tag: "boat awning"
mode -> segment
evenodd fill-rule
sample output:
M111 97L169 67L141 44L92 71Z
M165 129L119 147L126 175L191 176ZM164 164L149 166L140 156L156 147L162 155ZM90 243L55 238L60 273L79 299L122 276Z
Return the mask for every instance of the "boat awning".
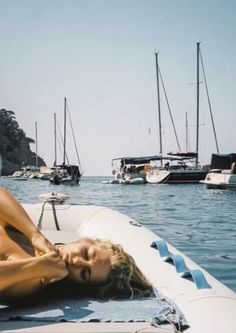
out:
M231 153L229 154L212 154L211 161L211 169L231 169L231 166L233 162L236 162L236 153Z
M198 154L195 152L179 152L173 153L171 152L166 155L178 157L184 159L189 159L196 158Z
M152 162L150 161L160 160L163 158L159 155L151 155L153 156L136 157L121 157L112 159L112 162L120 160L124 165L127 164L144 164Z
M120 160L123 165L132 164L147 164L151 162L152 161L168 160L169 161L179 160L181 159L177 157L165 156L166 157L159 155L151 155L153 156L135 157L121 157L112 159L112 162Z

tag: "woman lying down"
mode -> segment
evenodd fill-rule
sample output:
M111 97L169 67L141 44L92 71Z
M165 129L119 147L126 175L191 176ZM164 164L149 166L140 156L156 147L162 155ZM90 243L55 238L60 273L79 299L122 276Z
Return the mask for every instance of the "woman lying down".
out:
M124 252L123 248L119 245L113 244L108 241L89 239L82 239L72 243L56 246L46 239L40 231L33 223L23 208L9 192L0 187L0 300L15 300L48 289L55 288L59 291L70 292L75 296L76 290L86 292L88 296L92 294L97 297L105 298L116 298L120 297L129 298L146 296L150 295L152 291L152 287L135 263L134 259L128 254Z

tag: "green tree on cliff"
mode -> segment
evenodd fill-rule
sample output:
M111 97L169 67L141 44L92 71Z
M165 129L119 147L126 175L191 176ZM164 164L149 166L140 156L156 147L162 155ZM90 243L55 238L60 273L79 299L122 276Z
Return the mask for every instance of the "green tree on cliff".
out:
M2 174L10 174L12 173L24 165L31 164L29 165L34 165L35 161L35 153L31 152L29 144L32 143L36 143L33 139L26 136L25 132L20 128L18 123L15 118L15 113L12 111L4 109L0 109L0 154L2 158L3 162L3 170ZM44 161L39 158L39 165L45 165Z

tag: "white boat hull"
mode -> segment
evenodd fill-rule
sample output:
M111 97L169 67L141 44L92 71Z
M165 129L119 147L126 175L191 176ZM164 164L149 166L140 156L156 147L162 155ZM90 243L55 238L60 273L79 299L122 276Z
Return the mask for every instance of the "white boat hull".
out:
M204 181L202 182L207 185L205 186L209 189L236 189L236 174L232 173L231 170L223 170L220 172L213 172L213 171L208 173Z
M236 294L171 245L166 243L170 252L183 258L189 270L198 269L203 273L211 288L198 289L193 281L180 276L173 265L164 261L159 252L150 245L154 242L161 241L160 237L129 217L116 211L104 207L77 205L55 205L60 232L56 230L51 203L47 203L44 208L42 223L42 231L52 242L69 242L84 237L108 239L116 243L120 243L134 258L138 265L162 296L175 303L183 313L190 327L185 332L190 333L236 333L235 315L236 311ZM24 332L123 332L131 332L145 328L145 332L165 332L165 328L169 332L175 332L172 326L153 327L146 323L117 323L75 324L65 323L45 324L37 327L37 323L30 322L28 328L24 327ZM23 204L33 221L37 224L42 212L42 204ZM20 332L19 322L15 322L15 328L11 321L9 324L5 323L2 332L14 332Z
M146 173L146 180L148 183L157 184L165 183L166 184L189 184L198 183L204 179L207 173L204 169L200 168L190 167L187 168L167 169L156 168Z

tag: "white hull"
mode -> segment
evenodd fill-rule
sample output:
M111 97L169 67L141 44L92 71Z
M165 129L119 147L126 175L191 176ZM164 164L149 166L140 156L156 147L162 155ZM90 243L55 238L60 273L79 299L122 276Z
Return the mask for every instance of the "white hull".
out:
M210 189L236 189L236 174L231 172L231 170L223 170L220 172L216 172L212 171L208 173L203 183L207 185L205 186Z
M158 169L158 168L146 173L146 180L148 183L155 184L159 184L165 182L169 174L169 171L160 169Z
M126 251L132 255L141 269L161 294L176 304L183 313L190 327L185 332L190 333L236 333L236 294L217 280L207 272L171 245L167 243L170 253L177 255L181 255L189 269L200 269L211 288L199 289L193 281L180 276L173 265L164 261L159 252L150 246L154 241L159 241L160 237L127 216L116 211L104 207L77 205L56 205L57 218L61 231L56 231L51 204L47 203L44 208L42 224L42 230L45 235L54 242L67 242L75 240L81 237L89 237L106 239L122 244ZM159 327L153 327L148 323L91 323L85 324L57 323L53 324L47 323L38 326L37 322L30 322L24 326L23 330L20 329L21 322L1 322L1 332L134 332L145 328L144 332L175 332L172 326L166 325ZM39 220L42 209L42 204L24 204L25 209L36 224Z
M174 169L170 168L167 169L155 168L146 173L146 180L148 183L157 184L163 183L170 184L177 184L198 183L204 179L207 173L204 169L195 167L188 167L184 168L178 168Z

